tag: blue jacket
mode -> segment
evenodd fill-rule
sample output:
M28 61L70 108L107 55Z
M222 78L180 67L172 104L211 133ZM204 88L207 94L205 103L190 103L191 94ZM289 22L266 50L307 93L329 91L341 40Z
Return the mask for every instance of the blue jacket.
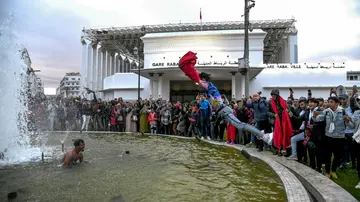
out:
M247 102L246 105L247 108L252 108L254 111L254 115L255 121L263 121L268 120L269 116L268 118L269 103L266 100L262 99L260 99L256 102Z
M213 83L209 82L208 84L207 97L210 97L210 95L213 97L221 96L221 95L217 88L216 87Z
M212 114L212 110L210 102L208 100L204 100L199 102L200 114L201 117L210 117Z

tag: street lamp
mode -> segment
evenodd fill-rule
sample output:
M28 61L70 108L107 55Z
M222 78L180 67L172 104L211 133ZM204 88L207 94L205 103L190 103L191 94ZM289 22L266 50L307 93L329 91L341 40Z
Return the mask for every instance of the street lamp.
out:
M137 56L139 61L137 62L139 62L138 65L138 101L140 101L140 61L141 63L140 58L140 56L138 52L138 49L135 45L133 52L135 56Z
M249 19L249 10L255 6L255 1L253 0L244 0L245 4L244 9L244 36L244 54L243 59L242 57L244 63L242 64L241 65L239 61L239 72L244 75L245 75L245 81L246 85L245 90L245 96L249 96L249 72L250 74L249 67L249 30L250 26ZM250 5L249 3L250 1Z

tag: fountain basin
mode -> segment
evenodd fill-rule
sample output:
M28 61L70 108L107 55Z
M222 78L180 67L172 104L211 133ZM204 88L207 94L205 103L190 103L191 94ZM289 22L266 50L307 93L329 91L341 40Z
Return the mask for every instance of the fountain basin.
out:
M288 201L282 182L276 173L266 164L262 162L252 163L236 150L227 147L198 143L194 140L182 139L174 139L166 137L129 134L114 134L102 133L83 135L76 133L70 133L64 144L66 149L71 147L74 142L70 139L83 138L86 144L86 148L84 153L85 161L82 165L74 166L70 169L63 169L58 167L61 155L53 156L43 163L39 162L29 163L22 165L8 167L0 169L0 177L4 186L0 187L1 196L5 197L7 193L18 191L18 200L25 199L31 201L110 201L115 198L125 201ZM61 140L66 134L54 133L49 135L47 144L61 151ZM123 155L126 151L130 151L129 154ZM4 200L0 196L0 202Z

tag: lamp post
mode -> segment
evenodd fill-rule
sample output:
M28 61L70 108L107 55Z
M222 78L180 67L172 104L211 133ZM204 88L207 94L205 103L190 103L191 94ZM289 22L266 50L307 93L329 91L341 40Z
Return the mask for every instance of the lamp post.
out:
M134 56L135 54L138 58L138 63L139 61L138 68L138 84L137 89L138 87L137 91L138 89L138 101L140 101L140 64L141 60L140 62L140 57L138 53L138 49L135 45L133 52L134 52Z
M239 71L246 76L245 77L245 96L249 96L249 80L250 82L249 73L250 73L249 68L249 29L250 25L249 20L249 10L255 6L255 1L253 0L245 0L244 13L244 57L243 55L244 64L242 68L239 62ZM248 3L251 2L250 4Z

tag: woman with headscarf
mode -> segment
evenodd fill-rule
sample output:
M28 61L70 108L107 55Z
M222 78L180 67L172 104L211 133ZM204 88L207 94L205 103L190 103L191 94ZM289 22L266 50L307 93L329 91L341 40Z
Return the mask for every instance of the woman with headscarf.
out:
M140 123L139 121L140 127L140 131L138 132L144 133L148 133L149 131L149 127L148 120L149 108L147 104L146 103L140 111Z

